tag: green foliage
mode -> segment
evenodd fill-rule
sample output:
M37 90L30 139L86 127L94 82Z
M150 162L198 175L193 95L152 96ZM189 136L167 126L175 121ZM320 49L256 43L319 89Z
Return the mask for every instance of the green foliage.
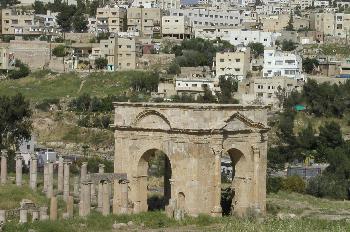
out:
M65 45L60 45L56 46L52 51L52 54L55 56L60 57L64 57L66 54L66 50Z
M46 14L47 9L43 2L41 1L35 0L35 1L32 5L35 14Z
M293 41L289 40L283 40L282 43L282 48L280 48L284 51L291 51L295 50L297 46L296 45Z
M195 98L192 95L184 93L180 95L175 95L171 97L171 101L174 102L190 103L196 102Z
M21 60L16 59L15 64L16 69L12 70L9 71L8 78L13 79L18 79L23 78L29 75L30 74L30 70L28 66L20 61Z
M153 72L149 73L151 72L146 73L145 71L144 75L140 75L130 78L130 85L133 90L139 92L148 92L157 91L159 82L159 73Z
M168 67L167 72L169 74L179 74L181 73L181 69L179 64L178 64L175 59L174 61L172 61Z
M94 128L108 129L110 125L112 122L111 116L106 114L88 114L84 115L81 115L77 123L79 126L89 128L91 127Z
M347 194L347 190L350 183L349 181L345 181L342 179L337 178L335 175L320 175L309 180L306 190L306 194L307 193L316 197L322 197L334 199L346 199L348 198Z
M263 55L264 53L264 45L261 43L254 43L252 42L248 44L248 48L249 46L251 50L251 52L254 56L256 58Z
M1 9L2 8L6 8L6 7L15 5L20 3L20 1L16 0L0 0Z
M77 8L79 9L74 15L72 18L73 22L73 25L74 31L79 33L86 32L87 30L87 28L88 22L81 9Z
M226 78L224 77L220 77L219 81L219 85L221 90L221 93L220 94L216 94L218 95L219 103L226 104L230 104L237 103L237 100L233 99L233 95L232 97L233 92L236 92L238 88L238 81L236 80L231 77Z
M288 31L294 31L294 27L293 24L294 20L293 19L293 15L291 11L290 16L287 26L284 28Z
M113 173L114 171L114 166L113 161L105 159L103 159L98 157L95 157L84 160L88 162L87 168L89 173L98 173L99 168L98 165L100 164L104 164L105 166L104 171L105 169L105 173Z
M339 146L343 145L344 141L342 135L341 129L339 124L333 121L331 122L327 122L323 127L322 125L319 129L319 135L318 139L319 141L319 145L322 146L329 148L335 148Z
M112 112L113 108L113 102L123 102L128 100L129 99L125 96L116 96L110 95L106 97L100 98L96 97L92 97L88 94L86 93L72 100L69 104L69 109L78 112Z
M25 100L21 94L18 94L12 97L4 96L0 96L0 149L4 148L10 150L10 149L15 150L23 140L27 140L31 137L32 123L31 119L32 113L30 109L29 102Z
M303 71L309 74L311 74L314 69L318 67L319 63L317 59L313 58L311 59L307 57L308 58L303 59L302 68L303 66Z
M109 38L110 34L109 32L100 32L102 33L98 33L97 38L96 36L97 43L100 43L101 40L105 40Z
M281 177L274 177L268 176L267 179L266 185L266 189L267 193L276 193L282 189L283 185L283 178Z
M77 10L76 6L64 4L60 6L59 14L56 16L57 23L61 28L63 32L70 32L72 28L73 18L75 17L73 17Z
M226 187L228 188L221 189L221 202L220 202L222 209L223 215L227 216L231 214L232 208L233 191L231 187Z
M48 112L49 111L51 106L54 105L59 106L59 99L55 98L51 99L44 99L41 103L37 103L35 106L35 108L45 112Z
M98 57L100 58L95 59L95 64L96 68L100 70L102 69L106 69L108 63L107 59L103 57Z
M8 43L12 40L15 40L15 36L13 35L0 35L0 39L1 38L3 42Z
M211 90L207 87L203 87L204 91L204 94L199 96L198 95L197 102L204 103L216 103L217 101L216 97L213 95Z
M286 178L285 178L282 183L282 189L285 191L291 192L304 193L305 191L305 186L306 186L305 182L301 177L297 176L290 176Z

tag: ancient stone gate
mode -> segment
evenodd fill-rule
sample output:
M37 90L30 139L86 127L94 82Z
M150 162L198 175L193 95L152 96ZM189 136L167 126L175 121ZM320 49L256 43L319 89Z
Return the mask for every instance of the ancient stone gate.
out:
M115 155L114 172L119 173L126 173L130 182L129 199L135 213L147 211L147 164L149 153L155 150L161 150L166 154L171 171L167 173L169 178L169 183L164 183L169 191L163 194L169 196L169 201L173 206L182 208L187 214L195 216L201 213L217 216L221 215L220 197L221 199L221 155L228 154L231 158L234 167L234 177L231 183L235 193L232 203L233 213L243 216L249 208L264 213L266 208L266 183L267 123L267 113L268 107L254 106L207 104L151 103L115 103Z

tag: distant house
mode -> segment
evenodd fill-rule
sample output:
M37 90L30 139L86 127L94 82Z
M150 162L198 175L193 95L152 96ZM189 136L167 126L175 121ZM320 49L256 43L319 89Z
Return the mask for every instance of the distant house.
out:
M44 166L44 164L50 161L55 162L58 160L57 156L57 152L54 152L53 149L47 148L48 149L43 149L37 153L38 155L38 167L40 167Z
M37 144L36 139L37 138L33 135L32 135L30 140L24 141L20 144L19 149L19 151L23 157L24 163L25 165L29 165L30 157L30 155L34 153L34 150Z
M288 167L287 172L287 176L299 176L305 179L307 179L318 176L319 175L325 170L328 165L326 164L314 164L316 165L308 166L294 166Z

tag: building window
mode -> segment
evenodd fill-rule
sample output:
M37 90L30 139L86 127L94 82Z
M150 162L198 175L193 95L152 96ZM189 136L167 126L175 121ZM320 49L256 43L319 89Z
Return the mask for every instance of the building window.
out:
M240 59L236 59L236 62L240 62Z
M220 59L220 62L224 62L224 59Z
M197 84L192 84L192 87L197 87Z

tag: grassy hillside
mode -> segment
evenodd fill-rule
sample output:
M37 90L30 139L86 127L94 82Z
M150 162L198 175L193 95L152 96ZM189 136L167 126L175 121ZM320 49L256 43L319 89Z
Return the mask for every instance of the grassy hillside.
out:
M16 80L4 80L0 81L0 94L5 95L12 95L19 92L32 101L39 101L43 99L56 98L76 97L84 93L88 93L95 96L119 95L128 90L130 77L139 76L141 71L130 71L111 73L95 73L84 76L84 77L74 73L58 74L51 74L45 71L33 72L29 77Z

